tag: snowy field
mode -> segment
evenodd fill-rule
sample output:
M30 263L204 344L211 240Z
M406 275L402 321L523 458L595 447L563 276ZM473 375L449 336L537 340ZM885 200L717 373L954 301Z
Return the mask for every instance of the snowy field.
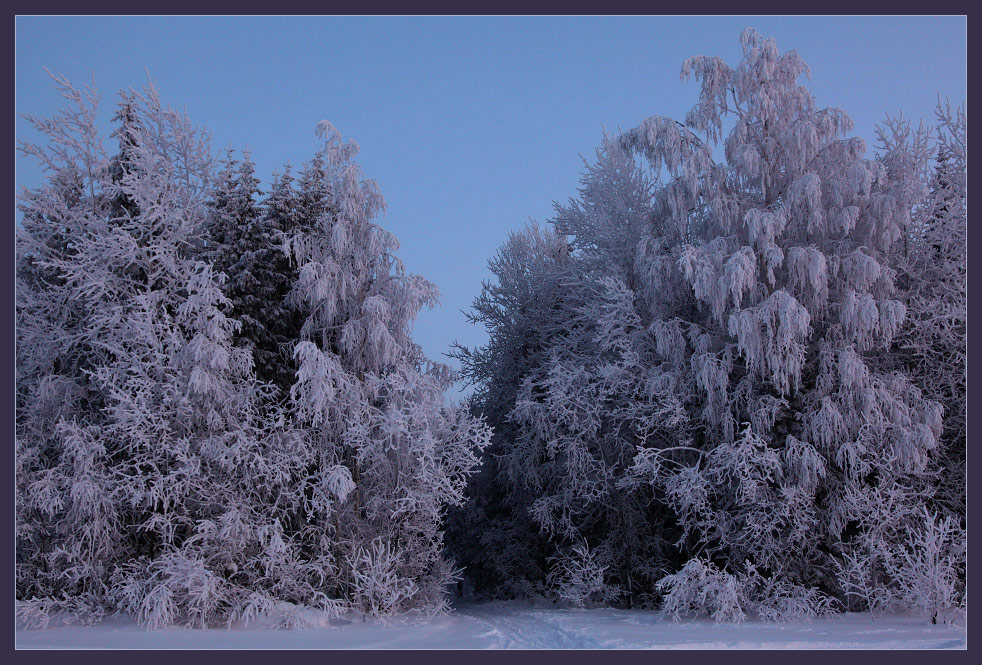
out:
M493 649L498 648L539 649L657 648L674 649L962 649L966 647L965 623L933 626L927 618L910 615L849 614L794 624L748 621L737 625L700 621L673 622L652 611L603 609L583 610L534 607L518 602L463 604L453 613L430 619L405 619L382 621L340 619L307 629L278 630L259 622L244 628L201 630L177 629L147 631L128 619L110 618L93 627L57 627L40 630L19 630L16 635L17 648L102 648L223 649Z

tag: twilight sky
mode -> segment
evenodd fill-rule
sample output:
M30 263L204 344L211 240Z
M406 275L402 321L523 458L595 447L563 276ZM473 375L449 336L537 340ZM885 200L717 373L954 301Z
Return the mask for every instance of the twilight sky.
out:
M47 116L62 106L42 67L80 84L93 81L103 94L101 117L108 129L118 89L143 86L148 69L166 101L212 132L214 153L226 146L250 150L264 183L288 161L296 167L316 152L315 123L325 117L362 148L358 159L366 175L378 181L389 208L382 224L399 238L403 263L440 286L442 307L421 314L414 335L431 358L440 359L455 339L467 345L481 344L486 336L461 315L488 277L487 261L512 230L552 216L552 201L574 197L582 167L580 155L591 157L604 129L629 129L651 114L681 119L697 99L697 83L679 81L680 63L691 54L719 55L734 67L740 60L739 32L748 25L776 39L780 50L798 49L812 70L810 88L820 106L839 106L855 120L855 133L874 146L873 126L889 112L931 122L938 92L959 104L967 98L965 17L718 17L538 17L173 17L19 17L16 21L16 112ZM33 163L17 155L17 185L36 186L43 177ZM38 138L20 117L15 128L17 139Z

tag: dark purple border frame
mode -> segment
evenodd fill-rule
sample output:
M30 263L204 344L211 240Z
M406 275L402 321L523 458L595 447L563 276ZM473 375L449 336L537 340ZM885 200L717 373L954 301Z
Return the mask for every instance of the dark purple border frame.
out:
M968 0L937 0L917 3L900 0L854 1L830 0L812 6L769 0L741 3L707 0L696 6L635 0L609 0L603 4L554 0L500 0L482 3L438 0L402 4L384 0L363 0L356 4L288 0L272 5L254 0L245 2L172 0L164 6L172 14L223 14L249 12L259 15L275 13L308 14L585 14L689 14L696 9L712 14L779 14L968 15ZM0 552L7 602L3 604L4 652L22 662L50 662L70 660L74 663L132 663L135 654L141 662L173 664L174 658L195 660L210 657L206 651L16 651L14 642L13 589L13 482L3 496L2 520L8 539ZM279 655L292 659L358 658L359 662L382 663L396 659L409 663L453 662L463 658L473 665L503 661L538 663L544 659L567 664L593 662L595 655L584 651L515 652L403 651L364 651L356 653L298 651L241 651L228 655L240 662L268 665L268 660ZM43 3L14 2L11 8L7 49L12 59L3 72L11 98L4 110L8 129L14 125L15 27L16 15L55 14L155 14L156 6L124 0L101 0L83 4L59 0ZM5 323L2 329L4 374L12 381L3 385L0 403L6 428L5 454L0 457L0 466L9 480L13 475L14 411L14 350L13 255L2 292ZM755 665L762 661L789 663L826 663L830 655L826 652L744 651L724 655L707 650L678 654L687 662L714 662L722 658ZM934 660L967 662L973 641L969 623L969 649L954 652L874 651L835 651L833 659L857 662L921 663ZM669 658L668 653L628 652L604 652L603 658L611 657L620 662L651 663L653 659ZM12 149L2 167L12 203L17 194ZM982 348L982 327L973 328L972 323L982 319L969 312L969 347ZM982 255L982 232L969 233L969 256ZM969 292L982 293L982 273L969 270ZM982 375L978 358L969 352L968 378ZM982 401L969 390L969 413ZM978 51L968 48L968 77L975 71L970 58ZM968 457L969 471L979 464L970 451ZM975 491L969 489L969 501L979 505ZM969 531L969 557L973 559L971 529ZM968 87L970 108L974 90ZM12 241L7 251L15 251ZM9 139L16 147L16 136Z

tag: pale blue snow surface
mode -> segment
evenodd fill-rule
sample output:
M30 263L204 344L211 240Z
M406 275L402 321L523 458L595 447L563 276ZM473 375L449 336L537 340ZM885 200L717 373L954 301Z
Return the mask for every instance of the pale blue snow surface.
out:
M321 621L314 615L305 615L312 627L305 629L279 630L271 627L278 619L274 616L245 627L206 630L175 628L147 631L128 618L109 618L94 626L65 626L36 630L17 630L16 648L147 649L493 649L497 648L554 649L601 649L606 648L663 649L962 649L966 648L966 623L932 625L926 617L904 614L876 615L854 613L796 623L773 623L748 620L740 624L719 624L705 620L673 622L655 612L642 610L589 609L583 610L533 606L519 602L463 604L451 614L429 618L406 618L377 621L359 617Z

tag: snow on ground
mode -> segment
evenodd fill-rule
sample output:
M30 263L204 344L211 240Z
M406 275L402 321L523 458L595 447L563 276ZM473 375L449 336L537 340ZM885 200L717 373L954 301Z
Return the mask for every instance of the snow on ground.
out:
M109 618L93 627L68 626L16 631L17 648L44 648L289 649L459 649L519 648L584 649L609 648L785 649L839 648L856 649L966 649L966 624L932 625L927 618L911 615L846 614L794 624L747 621L741 624L719 624L706 620L674 622L652 611L602 609L582 610L532 606L518 601L462 604L451 614L428 619L410 618L382 621L340 618L303 630L278 630L270 627L270 621L258 622L242 628L201 630L177 628L147 631L128 618Z

